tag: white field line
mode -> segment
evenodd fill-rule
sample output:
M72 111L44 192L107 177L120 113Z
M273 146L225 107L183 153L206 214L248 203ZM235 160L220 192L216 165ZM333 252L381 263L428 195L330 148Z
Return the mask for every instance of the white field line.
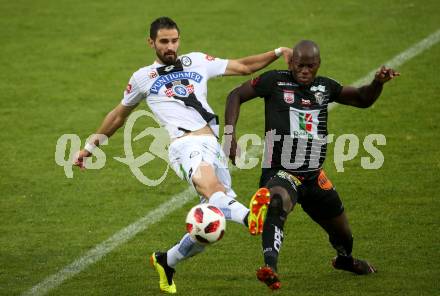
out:
M397 68L403 64L431 47L440 41L440 29L427 37L399 54L395 56L391 59L385 62L384 65L391 68ZM371 82L375 74L379 67L376 68L368 73L368 74L354 82L352 85L355 86L360 86ZM337 103L331 103L328 109L331 110L337 106Z
M94 264L107 254L119 246L131 239L140 232L145 230L151 225L163 219L165 216L182 207L188 202L193 199L195 195L192 188L190 187L180 193L175 195L170 199L159 206L140 219L116 233L112 236L84 254L84 255L73 262L56 273L46 278L41 282L21 295L44 295L68 279L79 273L90 265Z
M96 262L119 246L123 244L131 239L140 232L146 230L151 225L159 221L172 212L182 207L187 203L194 198L195 195L190 187L182 192L173 196L169 200L150 212L145 216L132 224L121 230L108 239L98 245L73 262L56 273L47 277L41 282L22 294L24 296L44 295L57 287L67 280L79 273ZM384 63L389 67L396 68L428 49L440 41L440 30L439 30ZM354 82L353 85L357 86L368 83L372 78L377 70L375 69L360 79ZM328 109L332 109L337 105L330 105Z

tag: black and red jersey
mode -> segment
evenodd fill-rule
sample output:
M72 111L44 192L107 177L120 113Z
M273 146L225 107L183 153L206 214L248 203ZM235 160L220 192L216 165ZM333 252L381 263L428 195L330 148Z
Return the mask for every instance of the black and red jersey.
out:
M265 98L265 151L263 163L263 168L280 168L297 173L305 173L320 170L325 159L327 146L327 134L328 104L336 99L340 94L342 87L338 82L326 77L317 76L311 84L307 86L301 85L295 81L290 71L273 70L264 73L250 81L259 96Z

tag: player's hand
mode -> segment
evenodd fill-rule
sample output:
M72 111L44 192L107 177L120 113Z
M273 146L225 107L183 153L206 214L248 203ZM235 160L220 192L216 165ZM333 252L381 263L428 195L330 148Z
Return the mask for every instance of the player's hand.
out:
M229 145L224 146L224 149L227 151L224 151L231 161L233 165L236 165L236 157L239 157L241 154L241 152L236 140L235 134L233 134L232 137L229 147L226 147Z
M84 158L93 155L87 150L83 149L76 153L76 154L73 161L74 165L80 167L81 169L85 169L84 162Z
M387 68L384 66L383 66L376 72L374 80L382 84L383 84L397 76L400 76L400 73L391 68Z
M285 47L281 47L282 53L284 60L285 61L288 66L290 62L293 55L293 49L291 48Z

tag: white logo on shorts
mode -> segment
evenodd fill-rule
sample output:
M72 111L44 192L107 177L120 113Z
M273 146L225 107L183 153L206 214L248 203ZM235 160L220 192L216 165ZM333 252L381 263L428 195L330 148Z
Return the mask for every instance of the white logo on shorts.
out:
M200 152L198 151L193 151L192 153L191 151L190 157L191 159L196 156L200 154Z

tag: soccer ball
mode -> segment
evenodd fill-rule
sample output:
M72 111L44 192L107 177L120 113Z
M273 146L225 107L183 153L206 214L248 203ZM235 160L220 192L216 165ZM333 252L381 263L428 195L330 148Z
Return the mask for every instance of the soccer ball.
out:
M201 205L194 206L189 212L186 218L186 228L191 237L197 241L203 244L215 243L220 240L223 236L226 228L226 224L225 217L222 211L218 208L211 204L199 204Z

